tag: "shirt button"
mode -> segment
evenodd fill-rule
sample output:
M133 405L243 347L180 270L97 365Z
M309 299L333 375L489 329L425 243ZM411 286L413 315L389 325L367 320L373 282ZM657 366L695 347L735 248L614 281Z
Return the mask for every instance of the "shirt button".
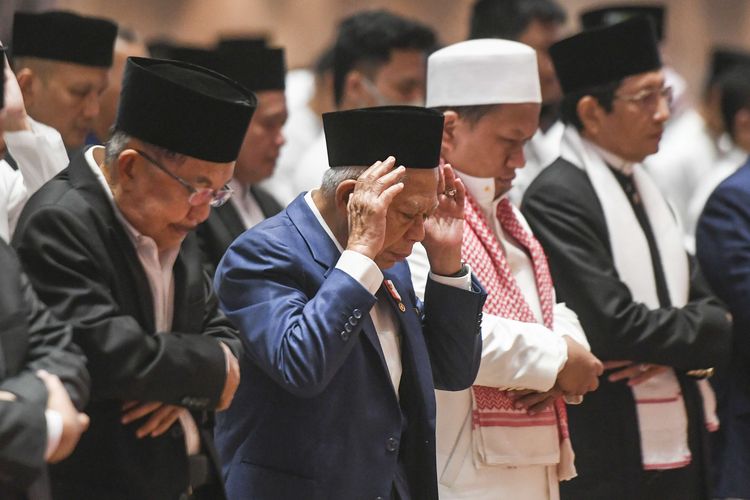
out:
M340 331L340 338L344 341L348 341L350 337L350 333L346 331L342 331L341 333Z
M396 438L393 437L389 437L386 441L386 450L390 452L395 452L398 450L399 442Z
M362 314L361 310L357 309L354 309L352 313L353 317L357 319L361 319L362 315Z

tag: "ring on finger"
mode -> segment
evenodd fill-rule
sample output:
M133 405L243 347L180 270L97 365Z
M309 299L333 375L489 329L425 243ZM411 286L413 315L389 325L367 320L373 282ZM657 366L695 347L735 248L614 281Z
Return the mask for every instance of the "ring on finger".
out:
M446 189L444 192L445 195L449 197L454 197L456 194L457 190L454 188L449 188L451 189Z
M643 364L639 364L639 370L642 372L648 371L649 367L647 364L642 363Z

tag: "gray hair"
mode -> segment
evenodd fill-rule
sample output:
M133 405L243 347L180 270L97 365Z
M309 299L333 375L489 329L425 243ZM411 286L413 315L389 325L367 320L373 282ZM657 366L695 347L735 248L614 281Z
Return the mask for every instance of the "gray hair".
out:
M339 184L346 180L355 180L369 167L357 166L351 166L349 167L342 167L330 168L324 173L321 184L320 190L325 197L333 196Z
M105 145L105 164L112 165L123 151L129 147L129 144L134 138L128 134L118 129L114 129L110 138ZM166 158L175 162L179 165L185 161L186 156L152 144L141 141L146 149L151 152L158 159L162 159Z

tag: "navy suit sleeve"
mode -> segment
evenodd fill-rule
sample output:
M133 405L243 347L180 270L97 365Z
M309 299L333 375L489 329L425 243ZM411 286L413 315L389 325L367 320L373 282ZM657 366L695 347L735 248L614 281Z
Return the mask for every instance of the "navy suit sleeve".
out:
M304 266L298 255L301 251L289 246L269 233L247 233L230 248L221 263L215 278L215 284L221 307L240 331L246 355L271 378L290 393L302 397L313 397L321 393L345 361L351 351L376 300L361 284L343 271L333 268L320 285L305 267L319 264L309 261Z
M481 330L482 309L487 294L473 275L472 277L472 290L468 291L441 284L429 279L426 284L423 323L425 339L429 353L435 388L441 390L456 391L465 389L472 385L477 375L481 358L482 343Z
M696 233L697 255L707 280L719 297L728 304L737 325L750 325L750 201L747 190L732 185L724 184L715 191L709 199L699 220ZM750 342L740 341L736 344L745 350L744 357L750 357Z

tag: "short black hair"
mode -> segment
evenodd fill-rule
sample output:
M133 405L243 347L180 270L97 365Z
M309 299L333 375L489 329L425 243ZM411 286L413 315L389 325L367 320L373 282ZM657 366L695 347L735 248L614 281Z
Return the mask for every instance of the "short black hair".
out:
M332 45L331 47L327 47L324 51L320 53L313 66L314 74L317 76L321 76L333 70L334 62L334 51Z
M721 115L725 129L734 140L735 137L735 118L738 112L744 109L750 110L750 67L746 66L738 66L728 70L719 77L716 83L719 89L721 96Z
M436 48L436 38L433 30L421 23L396 15L385 10L372 10L359 12L347 18L340 23L334 49L333 73L334 77L334 94L336 105L340 104L343 94L345 80L348 73L363 63L379 67L390 60L391 52L398 49L407 50L412 49L421 50L428 54Z
M597 100L604 110L608 113L612 111L616 92L623 80L618 80L612 82L600 85L588 87L565 95L560 105L560 118L563 123L573 125L579 131L583 129L583 124L578 114L577 109L578 102L585 96L591 96Z
M474 4L471 17L469 39L488 38L500 38L512 40L517 40L533 20L538 20L545 23L551 23L564 24L567 18L565 10L554 0L477 0Z

